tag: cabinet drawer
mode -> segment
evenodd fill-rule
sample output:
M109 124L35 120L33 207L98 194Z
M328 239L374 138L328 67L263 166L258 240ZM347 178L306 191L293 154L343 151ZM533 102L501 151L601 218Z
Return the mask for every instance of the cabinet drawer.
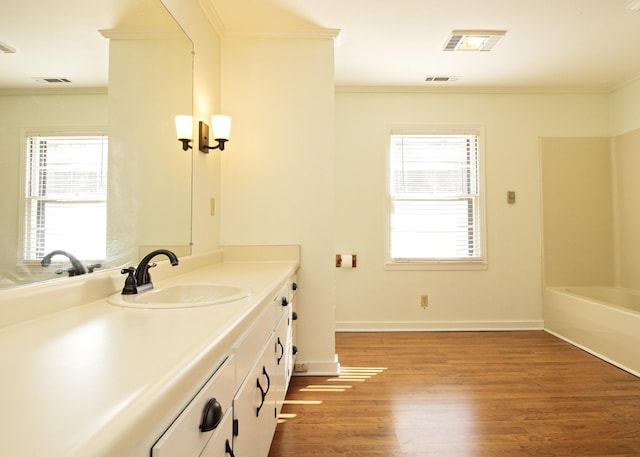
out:
M265 309L251 327L245 336L241 340L235 349L236 367L236 374L235 385L239 386L255 362L257 355L257 348L262 348L270 335L273 331L274 327L274 317L272 309Z
M208 431L201 431L200 426L202 422L205 409L212 399L218 402L217 413L223 418L226 411L231 411L232 401L234 393L235 359L232 355L226 360L183 411L153 447L151 451L151 457L198 457L207 442L218 428L222 422L218 423L216 427Z

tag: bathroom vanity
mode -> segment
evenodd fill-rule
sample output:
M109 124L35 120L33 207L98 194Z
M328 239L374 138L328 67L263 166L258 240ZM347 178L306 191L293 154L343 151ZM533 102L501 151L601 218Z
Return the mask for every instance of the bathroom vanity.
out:
M23 456L141 457L242 456L258 457L267 455L293 367L292 322L298 261L263 261L259 262L222 262L196 268L182 275L178 267L155 283L156 289L188 284L231 284L250 288L252 293L242 298L210 305L159 309L113 305L106 297L4 326L0 331L0 360L3 374L0 380L0 455ZM125 277L104 275L103 281L122 284ZM57 300L60 296L43 294L39 300Z

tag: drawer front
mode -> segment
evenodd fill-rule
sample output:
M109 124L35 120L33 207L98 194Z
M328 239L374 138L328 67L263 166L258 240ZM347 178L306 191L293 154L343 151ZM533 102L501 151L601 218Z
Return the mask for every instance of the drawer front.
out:
M205 408L210 407L218 402L211 415L224 417L225 412L230 412L234 393L235 365L235 359L232 354L222 365L158 441L151 450L152 457L198 457L209 440L216 431L222 422L218 423L216 427L208 431L201 431L200 426L203 419Z
M235 385L239 386L246 376L248 372L255 363L258 349L263 347L267 339L273 331L274 327L274 317L272 308L266 308L241 340L239 344L235 349L236 369L236 373Z

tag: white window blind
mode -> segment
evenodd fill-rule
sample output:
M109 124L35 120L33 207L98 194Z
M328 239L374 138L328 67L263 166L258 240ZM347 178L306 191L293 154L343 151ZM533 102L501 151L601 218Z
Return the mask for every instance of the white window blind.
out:
M473 133L391 133L389 168L390 208L389 255L391 262L482 261L484 256L481 236L480 167L479 134Z
M108 153L107 136L27 136L26 145L24 258L31 261L39 260L50 251L58 249L66 250L82 260L98 260L106 258L107 157Z

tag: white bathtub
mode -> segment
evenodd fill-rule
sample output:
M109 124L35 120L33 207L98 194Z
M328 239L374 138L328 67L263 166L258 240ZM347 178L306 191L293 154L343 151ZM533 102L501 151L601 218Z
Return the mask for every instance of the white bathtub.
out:
M545 330L631 373L640 376L640 291L609 287L554 287L545 289L543 299Z

